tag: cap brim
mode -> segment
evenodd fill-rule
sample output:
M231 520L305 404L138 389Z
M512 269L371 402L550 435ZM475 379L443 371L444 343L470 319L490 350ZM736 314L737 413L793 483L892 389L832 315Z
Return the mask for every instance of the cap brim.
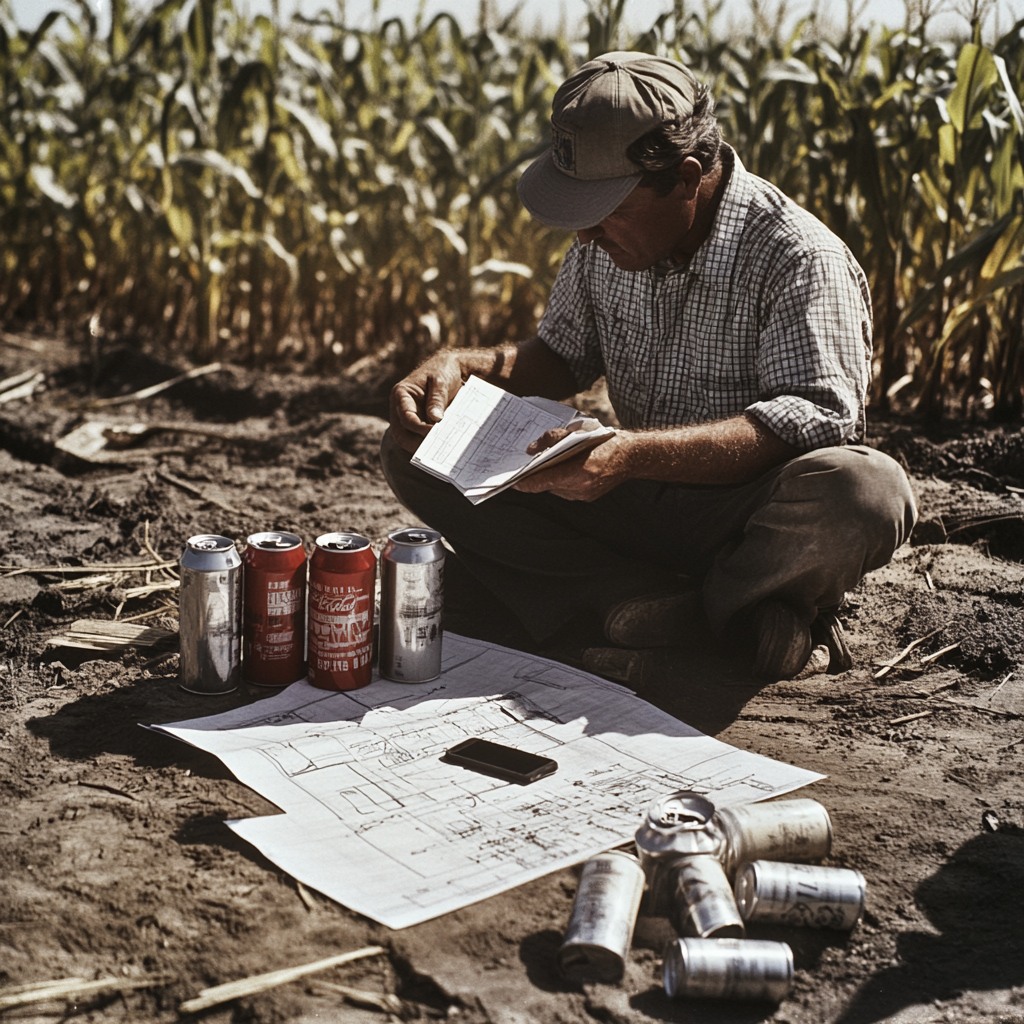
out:
M583 180L570 177L555 166L549 149L530 165L521 177L517 187L519 198L533 217L550 226L575 230L579 230L595 226L611 214L639 183L642 172L623 177L595 180Z

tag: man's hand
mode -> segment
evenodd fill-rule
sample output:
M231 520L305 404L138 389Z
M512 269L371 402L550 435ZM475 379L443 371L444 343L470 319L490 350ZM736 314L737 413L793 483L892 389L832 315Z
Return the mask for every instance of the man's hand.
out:
M445 411L460 389L464 381L463 370L456 351L448 351L435 354L409 375L393 387L390 398L390 420L393 436L400 446L408 452L413 453L434 424L442 419Z
M538 395L560 401L576 393L575 377L563 359L552 352L539 337L517 344L508 343L486 349L449 349L434 354L392 389L390 403L390 420L393 437L404 450L413 453L434 424L441 420L445 411L470 375L476 374L516 395Z
M568 500L594 501L630 477L629 473L631 434L619 433L610 436L576 457L559 462L530 474L514 485L517 490L529 493L548 492Z

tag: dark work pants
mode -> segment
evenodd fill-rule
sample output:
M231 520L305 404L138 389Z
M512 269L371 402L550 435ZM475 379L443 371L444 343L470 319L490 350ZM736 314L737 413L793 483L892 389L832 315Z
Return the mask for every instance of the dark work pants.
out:
M512 611L536 640L544 640L581 611L602 608L602 596L679 574L695 577L702 589L705 613L718 636L734 616L768 597L784 598L811 621L819 608L836 606L865 573L885 565L909 535L917 516L913 495L903 469L886 455L862 446L812 450L747 484L715 487L628 480L594 502L570 501L548 494L526 494L511 489L474 506L452 486L413 466L388 431L380 451L385 474L397 498L426 524L442 533L470 571Z

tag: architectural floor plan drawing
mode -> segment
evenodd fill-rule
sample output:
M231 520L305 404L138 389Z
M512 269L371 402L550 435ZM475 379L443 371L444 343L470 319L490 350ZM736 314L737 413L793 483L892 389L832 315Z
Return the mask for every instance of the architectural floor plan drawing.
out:
M219 716L152 727L217 755L239 779L279 806L284 814L227 823L291 876L393 929L412 925L523 883L630 840L653 797L677 789L694 789L723 805L780 796L822 776L738 749L694 730L613 683L545 659L446 633L441 679L413 686L377 679L365 689L336 694L299 682L277 695ZM560 766L554 775L527 786L506 783L439 760L448 748L473 736L552 757Z

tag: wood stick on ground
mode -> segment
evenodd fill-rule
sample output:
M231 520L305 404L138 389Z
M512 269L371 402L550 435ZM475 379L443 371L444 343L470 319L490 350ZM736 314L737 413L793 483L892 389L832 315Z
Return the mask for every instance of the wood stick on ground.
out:
M928 634L912 642L908 645L898 654L888 662L872 677L876 680L882 678L894 667L904 660L912 650L941 631L946 626L942 625Z
M163 614L176 614L177 609L170 606L164 605L164 606L125 618L118 620L123 623L129 623L136 622Z
M191 1014L228 1001L256 994L320 971L355 960L387 953L383 946L369 946L307 964L254 976L202 990L196 998L186 1001L179 1006L179 1013Z
M144 546L148 554L153 558L155 562L162 563L166 560L154 549L150 541L150 523L148 519L144 521ZM166 578L177 579L177 573L167 568L160 570ZM148 578L146 582L151 582Z
M162 470L155 473L159 478L191 494L232 514L241 515L240 511L229 505L207 494L197 487L179 479Z
M399 1015L405 1012L405 1007L400 998L391 994L379 994L338 984L318 980L313 983L314 989L328 992L342 996L353 1003L378 1008L385 1012Z
M169 975L152 975L144 978L109 977L91 981L85 981L75 978L58 980L45 984L41 983L26 991L16 991L0 990L0 1011L37 1002L60 1000L69 1001L89 995L95 995L109 991L126 991L163 986L174 979Z
M23 372L0 381L0 393L6 392L30 380L40 372L38 367Z
M19 609L13 614L4 622L3 626L0 626L0 630L4 630L14 622L24 611L24 609Z
M140 597L144 597L154 593L176 590L180 588L180 580L169 580L142 586L126 589L124 593L126 599L132 599Z
M52 589L67 592L94 589L110 584L116 585L124 580L124 574L102 574L94 576L88 576L65 580L58 583L52 584Z
M300 899L308 911L312 912L316 907L316 903L306 887L300 881L296 880L296 890Z
M991 701L994 696L999 693L1009 680L1013 677L1014 673L1012 670L1003 679L987 698Z
M923 666L929 664L946 654L960 647L961 641L958 641L945 647L934 653L921 658L919 663Z
M182 382L222 370L222 364L217 362L205 366L193 369L161 383L144 388L130 394L104 399L95 399L82 404L83 408L95 409L116 406L146 399L162 392Z
M154 563L150 562L121 564L101 563L79 566L70 566L54 565L21 567L10 565L0 565L1 579L21 574L58 574L79 573L84 574L104 572L139 572L147 570L156 570L177 565L176 561Z
M4 997L51 987L59 982L52 980L38 982L32 982L8 986L5 986L0 992ZM61 979L59 983L67 984L88 982L89 979L81 977L75 976L70 978Z
M136 797L126 791L120 789L103 783L95 783L79 780L77 785L83 787L108 792L115 795L121 796L136 802Z
M934 714L934 710L925 711L900 717L889 721L889 725L897 725L920 719Z
M927 569L924 573L926 583L929 590L932 591L935 589L934 583L930 573Z
M26 381L14 387L10 387L5 390L0 390L0 404L3 404L32 396L45 379L45 373L37 372Z

